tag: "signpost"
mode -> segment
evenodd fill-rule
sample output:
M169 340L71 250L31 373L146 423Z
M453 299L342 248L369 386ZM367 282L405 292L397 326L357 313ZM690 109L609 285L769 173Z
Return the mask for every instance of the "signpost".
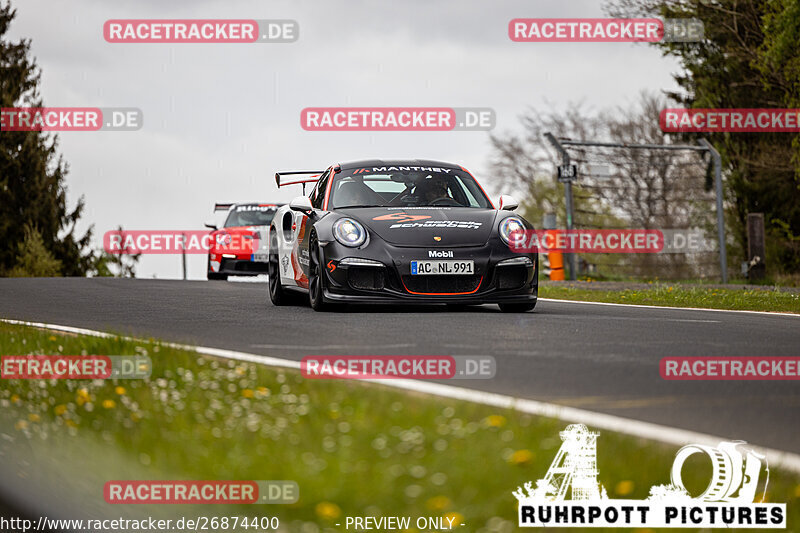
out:
M563 165L558 167L558 181L566 183L573 181L577 178L577 165Z

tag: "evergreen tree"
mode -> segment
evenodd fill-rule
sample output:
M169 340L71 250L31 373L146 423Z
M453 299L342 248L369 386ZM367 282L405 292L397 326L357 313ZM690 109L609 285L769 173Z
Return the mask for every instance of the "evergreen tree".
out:
M24 132L2 131L0 135L0 275L8 275L21 270L15 269L19 257L31 258L48 256L40 254L19 256L19 243L41 241L45 249L57 263L48 262L43 269L50 274L52 265L59 265L59 274L69 276L83 276L92 269L95 259L90 249L91 227L82 237L76 234L75 226L83 211L84 203L82 196L73 210L67 208L65 181L69 168L57 151L58 137L40 131ZM12 43L6 36L15 14L10 2L0 4L0 107L42 107L43 103L39 93L40 72L34 59L30 57L30 39ZM38 239L31 232L38 234Z
M7 274L11 277L48 277L59 276L61 271L61 262L54 258L51 252L46 248L43 240L40 234L36 228L27 225L24 229L24 239L18 244L15 265Z

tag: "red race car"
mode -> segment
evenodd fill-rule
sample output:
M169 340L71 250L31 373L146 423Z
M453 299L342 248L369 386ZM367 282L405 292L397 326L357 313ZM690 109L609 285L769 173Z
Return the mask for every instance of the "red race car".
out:
M230 276L253 276L267 273L268 263L269 228L276 211L282 204L239 203L235 204L222 204L216 203L213 211L228 210L224 224L219 229L213 220L206 222L205 226L213 230L207 265L207 279L212 280L225 280Z

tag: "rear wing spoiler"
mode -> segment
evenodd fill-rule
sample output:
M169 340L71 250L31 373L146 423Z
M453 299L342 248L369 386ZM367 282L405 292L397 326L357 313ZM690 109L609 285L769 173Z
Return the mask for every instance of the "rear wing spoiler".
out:
M231 203L215 203L214 210L215 212L221 210L227 210L235 204Z
M275 177L276 183L278 188L288 185L298 184L302 184L304 194L305 192L305 183L313 183L317 182L319 178L324 171L289 171L287 172L276 172ZM286 176L299 176L304 175L309 177L300 179L296 178L289 178L289 180L284 181L282 178Z

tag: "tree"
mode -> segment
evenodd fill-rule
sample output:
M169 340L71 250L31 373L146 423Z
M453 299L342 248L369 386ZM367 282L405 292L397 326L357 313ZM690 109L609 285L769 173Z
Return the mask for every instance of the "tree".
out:
M761 108L800 107L800 6L796 0L612 0L606 4L606 11L613 16L659 16L665 18L699 18L705 25L705 40L699 43L653 43L665 53L680 59L683 70L674 76L680 90L667 93L671 98L689 108ZM731 195L733 230L739 244L741 256L746 246L746 217L748 212L764 212L769 233L768 264L777 264L783 270L795 272L800 270L800 162L800 142L797 135L782 133L703 133L721 153L726 170L726 182Z
M18 245L17 250L17 254L14 267L8 273L10 277L51 277L60 275L62 265L60 261L54 258L51 252L46 248L43 240L37 229L29 225L24 228L24 238Z
M713 195L706 180L706 164L694 153L618 148L570 146L571 161L578 166L580 178L573 185L575 227L583 229L655 229L690 228L713 229ZM562 228L566 219L562 186L555 179L555 166L560 159L542 135L547 131L558 137L587 141L601 141L629 144L640 143L660 145L672 143L674 137L661 131L658 124L659 111L665 106L665 98L642 92L636 106L596 111L587 110L581 105L572 105L562 112L551 110L545 114L532 109L520 119L525 133L520 136L493 136L492 166L503 177L502 184L505 189L515 187L529 191L529 199L522 204L525 216L535 224L540 224L542 213L555 212ZM627 275L686 277L703 276L717 273L716 267L706 268L712 261L706 257L666 254L657 257L653 254L613 255L581 254L584 263L601 267L600 273L607 276ZM606 167L608 174L600 177L591 174L591 167Z
M568 106L564 113L551 109L546 114L532 108L519 119L524 132L521 136L511 135L491 135L492 148L491 165L504 192L522 189L528 197L521 200L521 210L525 216L536 224L540 223L544 214L554 212L564 228L566 216L562 189L554 177L555 160L551 147L544 138L544 133L549 132L558 137L567 137L579 139L598 138L602 127L601 119L584 108L582 104ZM597 200L576 189L574 201L576 208L589 212L603 212Z
M126 277L135 278L135 270L142 253L132 253L126 248L120 253L111 253L105 250L99 250L93 268L93 275L99 277L118 277L122 278ZM121 225L117 230L123 241L125 240L125 232Z
M9 275L20 271L17 264L18 258L51 257L57 262L48 261L42 266L48 273L57 263L59 275L82 276L91 271L96 258L89 248L92 228L82 235L77 235L75 226L83 213L84 201L82 196L72 210L68 209L65 181L69 168L57 150L58 138L40 131L24 132L2 131L0 135L0 243L0 275ZM7 1L0 6L0 107L42 107L43 103L39 93L40 71L30 55L30 39L11 43L6 37L10 25L15 16L15 12ZM20 255L17 244L27 241L31 243L40 243L49 255Z

